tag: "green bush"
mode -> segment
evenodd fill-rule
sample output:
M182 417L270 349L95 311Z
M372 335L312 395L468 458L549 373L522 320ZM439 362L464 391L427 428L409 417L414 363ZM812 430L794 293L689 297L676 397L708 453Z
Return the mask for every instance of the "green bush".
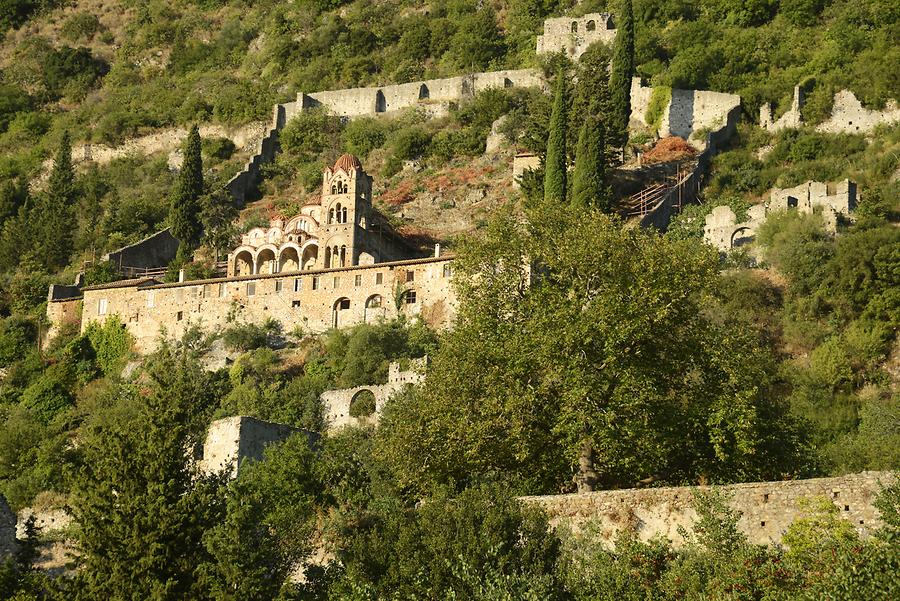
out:
M212 138L205 138L201 140L201 146L203 154L209 157L222 160L230 159L236 148L233 141L228 138L220 137L214 137Z
M0 367L5 367L25 356L28 350L36 346L37 338L37 327L33 320L19 316L12 316L0 321Z
M83 334L90 342L96 353L96 361L104 375L112 375L121 371L132 347L133 339L124 325L117 316L109 316L102 325L95 321L90 323Z
M72 42L76 42L82 40L90 40L104 28L95 14L87 12L77 12L65 21L61 29L61 33L62 37Z
M270 318L261 324L243 323L233 325L223 332L222 337L226 347L231 350L237 350L245 352L267 346L272 338L281 334L282 328L281 324L275 320Z
M372 150L383 146L387 138L388 128L383 121L375 118L359 118L348 123L341 135L343 145L346 152L352 153L364 160Z
M415 159L420 157L427 151L430 141L430 137L426 131L420 126L411 126L400 130L394 134L391 148L393 152L393 156L402 161Z

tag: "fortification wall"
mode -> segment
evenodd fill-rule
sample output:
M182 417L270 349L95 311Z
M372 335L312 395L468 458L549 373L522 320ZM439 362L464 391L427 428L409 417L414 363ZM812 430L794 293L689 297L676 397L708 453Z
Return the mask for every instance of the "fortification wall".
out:
M834 95L831 115L827 120L815 127L816 131L827 133L867 134L880 125L889 125L900 121L900 107L895 100L889 100L883 111L865 109L851 90L841 90ZM795 86L792 107L776 121L773 117L773 106L769 103L764 103L760 108L760 127L772 132L801 127L804 123L801 112L805 99L804 91L801 86Z
M419 383L424 379L427 362L427 356L420 359L412 359L409 370L402 371L399 364L394 362L389 365L389 375L387 384L359 386L354 388L333 390L324 392L320 397L324 406L327 428L333 431L343 427L367 424L376 424L386 402L397 392L401 390L406 386ZM351 406L360 394L370 392L375 398L375 410L371 416L361 417L354 417L350 414Z
M237 477L241 462L246 459L258 461L262 459L266 448L284 440L293 434L304 431L287 425L268 422L245 416L234 416L214 421L209 427L203 448L203 456L197 463L202 472L228 471L232 478Z
M454 313L455 302L450 283L450 256L337 269L313 270L169 284L117 283L84 289L84 306L81 323L83 331L91 321L104 321L109 315L118 315L134 338L137 352L149 352L155 348L162 329L170 336L180 337L190 325L220 329L225 328L235 318L246 322L259 323L270 317L278 321L288 330L298 327L308 332L321 332L333 327L343 327L397 315L395 295L398 286L415 293L411 303L402 298L399 312L408 316L418 316L436 328L448 325Z
M841 518L850 522L861 535L866 536L881 526L880 514L871 503L883 485L893 482L897 475L887 472L864 472L840 477L778 482L749 483L715 487L730 496L729 506L741 513L738 527L753 544L772 544L780 542L783 534L794 520L805 515L798 502L803 498L826 497L838 508ZM678 531L679 526L689 530L698 517L693 505L693 490L706 490L710 487L673 487L595 492L565 495L521 497L523 501L541 506L548 514L553 527L566 523L579 532L590 520L597 524L603 538L611 543L621 531L632 530L644 542L660 534L677 544L684 541Z

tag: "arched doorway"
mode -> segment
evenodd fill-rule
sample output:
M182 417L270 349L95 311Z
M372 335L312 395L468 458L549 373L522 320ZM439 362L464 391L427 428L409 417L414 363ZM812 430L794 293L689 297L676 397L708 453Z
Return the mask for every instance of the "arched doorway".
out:
M419 100L424 100L430 98L430 92L428 88L425 84L421 84L419 91Z
M288 272L300 270L300 261L297 249L292 246L282 248L279 258L278 265L278 272Z
M256 262L256 274L269 274L277 272L276 257L275 251L270 248L263 248L258 251Z
M751 243L754 239L754 232L748 227L740 227L733 232L731 236L730 245L731 248L738 248Z
M318 244L310 242L305 245L302 250L302 259L301 263L303 271L314 268L318 259Z
M349 416L361 420L368 420L376 414L377 406L376 398L372 390L364 389L357 392L351 399L349 407Z
M371 296L366 300L364 309L364 320L367 324L385 315L385 310L382 295L376 294Z
M347 315L350 309L350 299L343 297L335 301L333 305L333 320L332 327L337 328L347 325L349 318Z
M387 108L386 100L384 95L382 91L378 90L376 94L375 105L375 113L381 113L386 112Z
M252 253L248 250L242 250L235 254L233 269L233 274L239 276L252 275L254 272L254 263Z

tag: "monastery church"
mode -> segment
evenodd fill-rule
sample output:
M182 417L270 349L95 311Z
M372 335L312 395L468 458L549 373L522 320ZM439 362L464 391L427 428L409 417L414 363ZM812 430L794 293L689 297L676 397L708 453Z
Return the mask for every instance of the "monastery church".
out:
M421 258L394 232L385 218L372 206L372 180L356 156L345 154L323 173L323 191L319 202L302 207L300 214L290 219L272 219L268 228L254 228L242 236L241 244L229 254L227 277L170 283L144 277L82 288L82 297L48 301L48 317L56 329L64 323L80 322L82 331L93 321L103 322L116 315L134 338L137 352L151 352L158 345L161 333L178 339L192 324L207 330L220 330L235 322L258 323L272 317L287 331L296 330L313 333L402 315L419 317L433 327L447 327L454 316L455 302L451 286L451 256L435 251L434 256Z
M393 233L385 220L372 206L372 179L364 170L358 158L349 154L343 154L332 167L324 169L321 201L302 207L300 214L286 221L278 219L272 221L269 228L254 228L242 236L241 244L228 258L228 275L259 275L304 270L349 267L410 258L413 252Z

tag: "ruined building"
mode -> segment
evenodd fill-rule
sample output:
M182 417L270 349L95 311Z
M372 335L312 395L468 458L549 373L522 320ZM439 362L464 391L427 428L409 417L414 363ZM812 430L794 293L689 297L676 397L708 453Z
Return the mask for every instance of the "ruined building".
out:
M773 189L767 202L748 208L746 221L738 223L736 215L729 206L716 206L706 217L704 231L704 241L723 252L749 244L754 241L757 230L773 212L793 210L806 214L821 211L826 229L832 233L836 231L839 215L848 218L857 205L857 184L849 180L844 180L835 184L810 181L790 189Z
M536 54L563 52L569 57L577 60L587 49L594 42L610 43L615 39L616 31L611 15L607 13L592 13L579 18L568 17L552 18L544 21L544 33L537 38Z

